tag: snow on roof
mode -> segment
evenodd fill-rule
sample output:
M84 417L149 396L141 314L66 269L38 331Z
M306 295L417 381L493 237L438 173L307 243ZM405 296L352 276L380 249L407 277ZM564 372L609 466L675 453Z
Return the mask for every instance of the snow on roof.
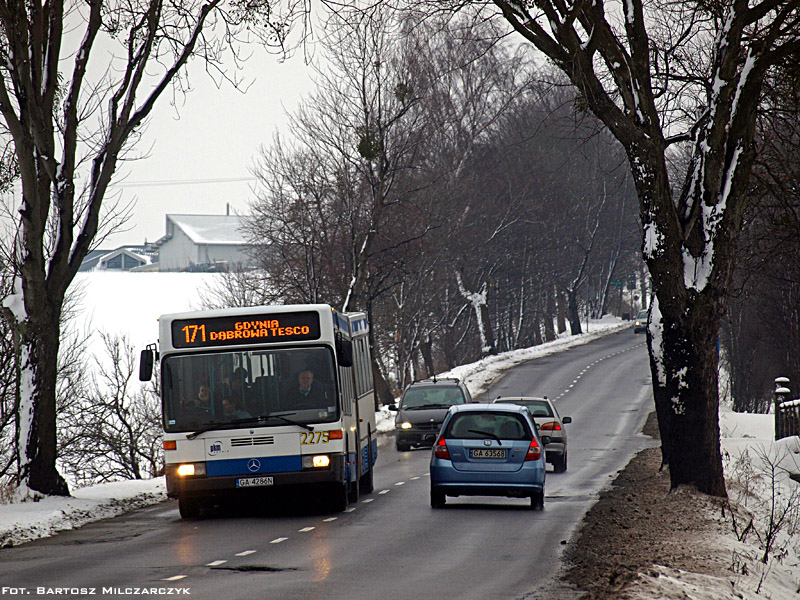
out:
M250 245L243 235L243 227L246 217L235 215L187 215L167 214L167 237L171 237L171 230L170 223L179 228L196 244L239 245Z

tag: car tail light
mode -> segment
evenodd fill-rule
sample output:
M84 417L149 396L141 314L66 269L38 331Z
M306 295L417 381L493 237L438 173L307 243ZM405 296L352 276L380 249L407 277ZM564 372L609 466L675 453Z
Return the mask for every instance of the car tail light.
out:
M530 461L539 460L541 457L541 448L535 436L531 441L524 461Z
M436 458L445 459L450 460L450 455L444 438L441 436L434 447L434 454Z
M554 421L552 422L545 423L541 425L540 430L557 431L563 430L559 422Z

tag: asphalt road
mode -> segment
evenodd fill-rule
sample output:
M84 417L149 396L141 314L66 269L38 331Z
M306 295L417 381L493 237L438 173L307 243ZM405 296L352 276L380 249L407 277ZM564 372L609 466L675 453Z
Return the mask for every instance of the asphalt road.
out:
M644 338L625 331L572 350L519 365L491 387L486 397L501 395L546 395L555 400L562 416L569 416L569 470L563 474L547 473L545 511L529 511L527 499L449 498L444 511L429 508L428 450L396 453L392 435L381 438L374 492L341 514L326 514L309 498L293 499L258 511L234 509L204 520L182 521L173 501L15 548L0 550L0 587L13 587L17 595L4 588L0 596L52 597L57 592L73 598L121 598L145 590L206 599L304 599L326 596L353 599L502 599L529 598L557 572L563 546L601 489L649 439L638 433L653 404Z

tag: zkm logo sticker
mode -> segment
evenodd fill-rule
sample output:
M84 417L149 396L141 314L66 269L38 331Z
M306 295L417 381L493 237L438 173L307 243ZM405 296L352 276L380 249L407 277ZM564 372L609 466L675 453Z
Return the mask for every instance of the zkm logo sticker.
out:
M210 456L214 456L223 453L222 441L215 441L209 444L208 453Z

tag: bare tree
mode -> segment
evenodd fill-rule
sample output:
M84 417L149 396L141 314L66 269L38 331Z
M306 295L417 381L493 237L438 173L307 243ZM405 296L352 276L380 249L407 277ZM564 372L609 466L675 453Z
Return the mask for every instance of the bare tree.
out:
M652 323L648 335L656 405L665 460L669 465L672 485L691 484L711 495L726 496L719 444L716 340L725 304L753 164L755 121L765 77L775 65L800 50L799 0L726 0L718 3L627 0L623 2L578 0L574 2L493 0L496 7L516 32L551 60L580 91L586 106L603 122L626 151L640 201L644 255L651 275L654 294ZM675 185L669 163L671 148L682 143L692 158Z
M254 3L184 0L145 0L133 3L92 0L71 6L62 0L18 2L14 0L0 3L0 115L13 146L22 191L13 264L17 278L13 292L3 303L13 316L20 341L20 488L48 494L68 495L68 487L56 468L56 390L60 315L67 290L92 244L111 223L101 209L113 174L154 105L172 84L181 85L181 72L192 56L199 56L222 76L228 76L222 66L226 49L236 51L236 41L244 34L281 47L295 9L290 5L283 16L267 2ZM102 55L107 69L94 79L89 58Z
M59 461L77 484L86 484L123 479L142 479L157 476L162 470L163 459L161 445L162 428L158 390L151 387L142 387L133 379L137 369L136 353L125 338L100 332L104 348L104 354L95 358L95 376L89 377L91 384L71 388L73 402L59 414Z

